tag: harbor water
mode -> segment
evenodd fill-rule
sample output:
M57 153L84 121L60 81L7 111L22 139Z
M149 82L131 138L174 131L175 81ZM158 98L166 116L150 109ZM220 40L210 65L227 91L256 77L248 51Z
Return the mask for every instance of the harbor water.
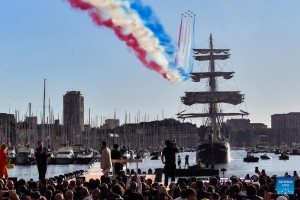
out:
M245 150L231 150L230 154L229 163L223 164L215 165L215 169L226 169L225 173L224 171L224 177L230 177L234 175L240 177L245 177L247 173L251 176L256 174L254 171L255 167L259 167L260 170L265 169L268 175L272 176L273 175L283 176L287 172L292 175L294 170L300 173L300 155L290 155L290 160L279 160L279 156L272 153L267 154L273 158L269 160L259 160L259 162L249 163L243 162L243 158L247 155ZM22 178L26 180L31 180L29 179L38 180L38 173L36 165L32 165L30 166L16 166L12 169L8 169L9 176L12 177ZM79 170L88 170L88 167L85 165L75 165L72 164L68 165L48 165L46 177L47 178L65 174ZM143 171L148 172L149 169L162 168L164 166L160 159L158 160L150 160L150 158L145 158L142 163L138 163L138 167ZM181 167L184 168L184 159L185 155L189 155L189 165L195 165L196 163L195 152L184 152L179 154L181 157ZM128 163L128 169L132 169L136 170L136 163ZM263 153L253 154L259 157ZM99 167L99 176L100 174L100 165L96 163ZM220 176L223 176L222 172L220 170Z

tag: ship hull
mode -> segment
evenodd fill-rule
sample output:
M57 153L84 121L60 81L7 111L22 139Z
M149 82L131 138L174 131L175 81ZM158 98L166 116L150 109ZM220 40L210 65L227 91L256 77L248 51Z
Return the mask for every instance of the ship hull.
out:
M229 154L230 150L230 146L228 142L224 141L212 141L214 142L208 141L203 141L197 145L196 154L196 160L197 162L201 161L201 163L203 163L207 162L210 164L214 164L227 163L228 161Z
M55 164L74 164L75 159L73 158L65 158L61 157L57 158L57 157L53 159Z

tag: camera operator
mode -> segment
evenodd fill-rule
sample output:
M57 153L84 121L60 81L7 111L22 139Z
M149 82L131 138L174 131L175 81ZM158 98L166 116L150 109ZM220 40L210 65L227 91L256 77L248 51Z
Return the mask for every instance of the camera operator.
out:
M163 149L161 157L162 162L165 164L164 171L165 177L165 181L164 183L167 188L168 184L168 178L171 177L171 181L174 182L175 180L176 163L176 159L175 154L179 152L179 150L175 142L172 142L171 144L170 140L166 140L165 143L166 147Z

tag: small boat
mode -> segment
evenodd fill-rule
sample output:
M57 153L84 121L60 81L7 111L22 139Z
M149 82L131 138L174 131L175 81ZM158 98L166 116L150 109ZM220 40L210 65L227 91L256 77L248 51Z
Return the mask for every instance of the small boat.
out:
M159 160L159 159L158 155L155 155L151 157L150 160Z
M16 153L15 148L11 147L9 149L8 147L7 154L9 161L10 164L15 164L16 158Z
M271 159L273 157L268 156L266 153L260 156L260 158L264 160Z
M95 156L94 157L94 153L92 149L80 149L78 153L75 156L75 163L78 164L88 164L92 161Z
M55 164L73 164L75 160L75 157L73 149L70 147L63 147L59 149L57 153L53 158Z
M20 147L22 148L19 148L16 155L16 159L15 163L21 165L32 165L36 163L35 157L34 154L34 150L32 148L28 148L24 147L26 148Z
M131 157L130 153L128 152L130 151L126 151L124 152L122 157L124 158L122 159L130 159Z
M279 155L279 160L289 160L289 154L283 153L281 153L280 157Z
M257 157L249 153L246 154L248 155L244 158L243 159L244 162L258 162L259 161L259 157Z

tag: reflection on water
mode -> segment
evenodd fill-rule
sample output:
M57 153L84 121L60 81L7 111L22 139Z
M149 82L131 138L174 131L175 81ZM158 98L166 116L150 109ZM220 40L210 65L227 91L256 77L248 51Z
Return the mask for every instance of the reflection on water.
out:
M245 150L231 150L229 159L230 158L228 163L215 165L215 169L220 169L225 168L226 170L224 174L225 177L230 177L233 175L240 177L245 177L247 173L251 176L257 173L254 172L256 165L260 170L265 169L268 175L284 175L285 171L292 175L294 170L295 171L299 170L300 162L300 155L290 155L290 159L285 161L283 160L279 160L279 155L272 154L268 154L273 158L269 160L260 160L256 163L247 163L243 162L243 158L247 155ZM153 169L157 168L161 168L164 166L160 159L156 160L144 159L144 163L139 163L139 167L143 171L147 172L149 168ZM181 167L185 166L184 165L184 158L187 153L189 156L189 162L191 166L196 164L196 156L194 152L185 152L180 154L182 160ZM132 169L136 169L136 164L130 163L128 168ZM259 157L262 153L254 154ZM220 171L220 176L223 176L221 172Z
M14 165L16 166L12 169L8 169L9 178L10 177L16 177L19 179L18 180L22 178L28 181L28 180L32 179L35 181L39 180L38 179L38 172L37 167L36 165L24 166L20 166ZM48 165L47 170L46 178L52 177L56 176L61 175L79 170L86 170L86 166L84 165Z
M245 150L231 150L229 163L223 164L219 164L215 166L216 169L220 169L225 168L226 170L224 174L225 177L230 177L233 175L240 177L244 177L247 173L251 176L255 174L254 170L256 166L260 169L265 169L268 175L284 175L285 171L292 175L294 170L295 171L299 170L300 162L300 156L294 155L290 155L290 160L282 161L284 160L279 160L278 155L272 154L268 154L273 158L269 160L261 160L256 163L246 163L242 161L246 154ZM38 179L38 173L36 165L31 166L17 166L13 169L8 169L9 177L18 177L18 179L23 178L27 180L31 179L36 180ZM46 177L47 178L79 170L86 170L86 165L48 165ZM158 160L150 160L150 158L145 158L143 163L138 163L138 167L143 171L147 172L148 169L163 168L164 166L160 159ZM182 161L181 166L183 169L184 163L184 158L187 153L189 156L189 162L191 166L196 164L195 152L185 152L180 154ZM132 163L128 164L128 169L136 169L136 163ZM260 156L262 154L256 154L256 156ZM221 177L223 175L220 173Z

